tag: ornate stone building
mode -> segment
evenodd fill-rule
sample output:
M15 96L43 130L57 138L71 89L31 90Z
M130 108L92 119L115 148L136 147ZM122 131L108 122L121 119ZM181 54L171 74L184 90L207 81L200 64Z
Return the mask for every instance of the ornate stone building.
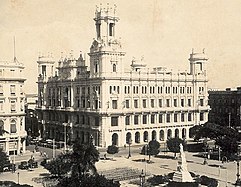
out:
M241 101L241 87L237 87L237 89L235 90L231 90L231 88L226 88L226 90L211 90L207 93L209 93L209 104L211 108L211 110L209 114L209 121L224 126L228 126L235 127L239 129L241 129Z
M38 113L39 121L43 126L41 132L43 137L59 140L73 140L77 138L87 143L92 134L95 145L102 147L106 147L112 144L123 146L130 142L133 144L142 144L153 139L160 141L164 141L171 137L177 137L189 139L189 130L192 126L202 124L207 121L209 108L208 101L206 66L207 58L205 53L192 53L189 58L190 68L190 72L181 72L175 73L162 67L156 67L149 71L142 58L140 61L133 59L130 65L129 71L126 71L125 52L122 47L121 42L118 38L116 26L119 20L114 9L102 9L96 10L95 19L96 36L90 48L89 57L89 68L81 53L77 60L71 54L69 58L61 58L58 62L55 73L55 65L54 60L49 57L39 57L38 64L39 69L38 86L38 105L37 109Z
M25 99L25 95L23 89L25 78L23 78L23 68L24 70L23 64L19 63L15 58L13 62L0 62L0 146L8 155L18 154L21 152L25 152L25 142L27 134L25 130L25 113L24 109Z

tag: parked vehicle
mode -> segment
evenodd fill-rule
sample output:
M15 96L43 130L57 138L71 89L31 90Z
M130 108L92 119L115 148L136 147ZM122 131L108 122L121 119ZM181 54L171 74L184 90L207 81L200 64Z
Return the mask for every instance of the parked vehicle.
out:
M4 165L1 170L3 172L11 171L15 171L16 169L16 165L11 163L8 163Z
M25 170L23 169L28 169L29 167L29 165L27 161L22 161L18 167L20 169Z

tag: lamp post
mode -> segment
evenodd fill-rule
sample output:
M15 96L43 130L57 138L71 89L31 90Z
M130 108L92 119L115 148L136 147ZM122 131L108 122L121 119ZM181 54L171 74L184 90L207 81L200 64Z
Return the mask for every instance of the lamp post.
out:
M131 156L130 147L132 140L130 138L128 142L129 147L128 158L132 157Z
M240 171L240 162L239 157L240 151L240 147L238 147L237 158L237 175L236 173L237 178L235 184L235 186L241 186L240 174L239 169Z
M143 168L142 171L140 175L140 186L143 187L144 187L145 179L145 175L143 171Z
M19 183L19 172L17 173L18 177L18 185Z
M228 166L224 167L224 163L228 162L227 161L227 157L225 156L223 156L222 159L223 168L226 169L226 177L225 181L226 179L226 183L225 187L227 187L228 177L228 172L227 167Z
M93 145L93 135L91 133L90 138L90 143L89 141L90 145Z
M207 152L208 146L206 137L203 142L204 144L204 152L205 150L204 156L204 160L203 165L209 164L207 162L207 155L208 157Z

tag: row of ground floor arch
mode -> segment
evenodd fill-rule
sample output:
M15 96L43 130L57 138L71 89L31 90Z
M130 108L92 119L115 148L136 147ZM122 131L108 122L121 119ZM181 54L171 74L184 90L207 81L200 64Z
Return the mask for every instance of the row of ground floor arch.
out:
M166 141L167 139L177 137L183 139L189 139L190 137L189 132L189 128L173 128L171 129L151 130L141 131L135 130L127 131L125 135L125 142L121 141L120 139L121 135L117 132L118 133L112 133L111 139L111 143L114 145L119 146L123 146L123 142L125 146L125 144L140 144L148 142L155 139L155 140L160 141Z

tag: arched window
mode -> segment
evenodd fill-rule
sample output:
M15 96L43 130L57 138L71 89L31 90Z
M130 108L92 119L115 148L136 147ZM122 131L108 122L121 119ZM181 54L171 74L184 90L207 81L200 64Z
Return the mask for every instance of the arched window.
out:
M12 120L10 124L10 132L12 133L16 133L17 131L16 125L16 121L14 120Z
M113 64L113 72L116 72L116 64Z

